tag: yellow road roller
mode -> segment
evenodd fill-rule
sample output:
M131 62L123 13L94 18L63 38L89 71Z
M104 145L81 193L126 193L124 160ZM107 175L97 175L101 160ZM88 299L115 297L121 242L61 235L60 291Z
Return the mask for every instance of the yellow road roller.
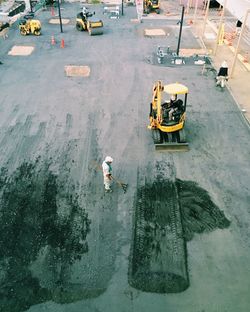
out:
M41 35L41 24L39 20L31 19L27 19L23 18L19 23L19 26L20 34L26 36L24 35L33 34L37 36Z
M80 31L88 31L89 35L102 35L103 33L103 24L102 20L94 18L93 19L93 15L95 15L95 12L84 12L86 13L81 12L77 14L76 23L76 29Z

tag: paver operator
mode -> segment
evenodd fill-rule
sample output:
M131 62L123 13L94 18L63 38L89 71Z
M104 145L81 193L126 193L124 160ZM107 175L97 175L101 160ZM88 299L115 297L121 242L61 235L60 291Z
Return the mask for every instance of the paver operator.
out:
M105 192L112 192L112 189L110 188L112 181L112 169L111 165L113 161L112 157L108 156L106 156L106 157L102 164L103 173L104 181Z

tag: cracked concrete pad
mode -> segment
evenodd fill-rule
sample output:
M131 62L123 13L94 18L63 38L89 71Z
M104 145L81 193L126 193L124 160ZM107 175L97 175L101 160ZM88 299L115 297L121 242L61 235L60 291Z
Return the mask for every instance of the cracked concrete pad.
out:
M49 22L51 24L60 24L60 22L59 18L52 18L54 19L50 19ZM70 19L62 19L61 18L62 24L68 24L70 21Z
M29 55L33 52L34 48L35 47L29 46L13 46L11 50L8 53L8 55L17 56L25 56Z
M90 70L89 66L81 66L73 65L69 65L64 67L66 74L66 76L71 77L75 77L79 76L84 77L88 77L90 74Z
M144 35L147 36L166 36L166 32L162 29L145 29L144 31Z

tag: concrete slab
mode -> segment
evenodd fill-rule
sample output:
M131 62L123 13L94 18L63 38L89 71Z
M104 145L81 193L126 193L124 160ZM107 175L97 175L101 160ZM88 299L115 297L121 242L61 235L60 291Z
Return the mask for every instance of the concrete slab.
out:
M66 76L71 77L88 77L90 74L90 68L87 66L83 66L69 65L64 67L66 74Z
M58 18L52 18L54 19L50 19L49 22L51 24L60 24L60 19ZM68 24L70 21L70 19L62 19L61 22L62 20L62 24Z
M147 36L166 36L166 32L162 29L145 29L144 31L144 35Z
M8 55L15 56L27 56L31 54L34 50L34 47L32 46L13 46L11 50L8 53Z

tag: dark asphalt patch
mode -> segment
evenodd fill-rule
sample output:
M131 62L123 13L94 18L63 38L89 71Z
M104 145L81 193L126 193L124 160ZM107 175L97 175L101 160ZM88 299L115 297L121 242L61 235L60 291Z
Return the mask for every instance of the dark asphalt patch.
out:
M32 305L57 297L58 289L62 289L66 283L70 266L85 253L89 250L86 238L90 228L90 221L84 209L79 204L73 185L69 187L69 180L63 182L54 173L49 170L49 165L39 160L35 163L24 163L9 176L7 170L2 167L0 181L1 206L0 217L0 265L1 269L0 282L0 311L11 312L18 312L26 310ZM50 282L47 286L36 276L34 265L39 259L42 252L46 257L44 274L48 274Z
M135 212L134 217L134 228L129 267L129 282L131 286L144 291L160 293L175 293L183 291L189 286L189 282L187 264L186 241L192 239L194 233L208 232L218 228L224 228L229 227L230 223L219 209L212 201L208 193L194 182L177 180L172 181L160 178L152 184L146 184L139 188L136 196L134 208Z
M176 185L178 192L178 197L181 209L182 221L184 236L187 241L191 240L195 233L199 233L208 232L212 231L216 229L223 229L229 227L230 222L225 216L223 212L214 204L209 195L207 191L197 185L197 183L190 181L183 181L176 179Z

